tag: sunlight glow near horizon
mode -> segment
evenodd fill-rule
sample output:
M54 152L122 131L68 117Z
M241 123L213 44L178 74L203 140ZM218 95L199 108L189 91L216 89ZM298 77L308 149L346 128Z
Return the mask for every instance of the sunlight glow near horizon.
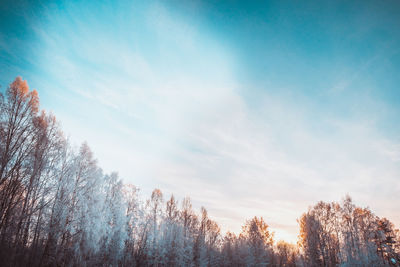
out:
M54 113L71 139L78 144L86 139L106 172L117 171L124 180L141 188L143 197L148 197L152 189L160 187L166 200L172 192L180 201L185 195L191 197L196 210L204 206L225 231L230 230L238 233L246 220L261 215L275 232L275 239L296 242L298 230L296 219L318 200L338 201L348 192L357 204L370 207L379 216L386 216L399 227L400 164L399 97L397 72L400 60L398 48L400 37L386 28L394 19L389 7L378 9L375 15L386 18L370 20L371 12L367 5L351 19L354 32L349 32L342 23L344 14L334 15L336 6L331 9L321 7L321 14L310 16L303 20L301 14L310 12L307 6L292 11L284 4L273 3L268 7L222 3L215 5L195 1L190 4L165 3L156 1L84 4L67 1L45 7L22 4L19 15L24 21L17 32L2 25L0 42L2 68L7 70L0 77L2 89L19 74L38 90L43 108ZM337 18L337 24L329 24L324 16ZM355 6L345 6L346 12L352 12Z

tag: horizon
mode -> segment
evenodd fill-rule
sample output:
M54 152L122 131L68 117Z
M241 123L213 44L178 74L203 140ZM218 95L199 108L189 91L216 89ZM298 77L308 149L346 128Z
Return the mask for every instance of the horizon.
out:
M56 3L21 1L1 5L0 59L1 68L0 79L2 93L17 75L27 81L30 87L38 90L42 109L53 112L65 131L75 145L87 141L104 172L117 171L124 182L140 187L143 197L148 198L154 188L159 188L167 198L172 194L179 200L189 195L197 211L204 206L225 232L229 230L238 233L245 221L255 216L262 216L276 234L275 238L295 243L299 230L297 220L311 206L320 201L336 201L349 194L359 206L368 207L381 217L386 217L400 227L400 177L400 121L399 58L400 36L398 15L400 4L394 0L379 4L375 1L322 3L318 2L296 3L272 1L267 4L199 1L186 2L170 1L133 1L85 3L66 1Z

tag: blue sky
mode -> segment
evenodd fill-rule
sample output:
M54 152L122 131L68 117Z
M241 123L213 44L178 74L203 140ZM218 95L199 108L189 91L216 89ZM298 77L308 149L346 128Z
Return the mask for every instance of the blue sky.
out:
M394 1L308 1L269 1L60 1L56 3L49 1L4 1L0 6L0 82L2 91L18 74L39 92L42 107L56 115L66 133L75 144L87 140L105 171L116 170L125 181L139 186L146 197L157 186L167 195L173 193L180 198L187 195L192 197L195 207L204 205L225 230L231 229L237 232L246 218L262 215L275 231L277 239L295 240L297 232L296 220L309 206L320 200L330 201L338 200L348 192L359 205L368 206L380 216L386 216L400 226L400 128L400 47L400 5Z

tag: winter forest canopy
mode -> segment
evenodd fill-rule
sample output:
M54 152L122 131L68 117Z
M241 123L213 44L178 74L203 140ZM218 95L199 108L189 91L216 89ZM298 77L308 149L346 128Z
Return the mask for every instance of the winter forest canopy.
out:
M54 115L40 109L38 92L29 88L27 82L18 76L9 86L0 99L0 259L2 266L400 266L400 232L387 218L379 218L369 209L356 206L348 195L340 202L320 202L301 215L298 221L300 230L297 244L274 241L274 233L269 229L268 222L260 217L249 218L244 224L240 233L221 233L218 223L209 218L206 208L194 211L189 197L177 201L173 196L165 196L158 188L145 200L138 196L138 187L123 183L116 173L104 174L86 142L78 149L74 149L63 134Z

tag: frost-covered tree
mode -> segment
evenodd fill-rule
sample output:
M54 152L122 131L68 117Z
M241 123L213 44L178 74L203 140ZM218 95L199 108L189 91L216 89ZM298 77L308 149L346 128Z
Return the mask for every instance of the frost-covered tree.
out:
M376 216L368 209L355 206L352 202L351 198L347 196L341 204L320 202L312 208L300 218L300 238L299 243L304 252L305 257L308 265L313 266L384 266L391 265L398 266L400 262L396 259L400 256L395 249L397 241L395 235L395 231L390 222L385 219L381 219Z
M284 241L279 241L276 245L276 265L280 267L283 266L291 267L300 266L301 264L301 259L299 258L299 254L300 254L297 246L293 244L288 243Z
M113 173L105 176L104 191L105 196L103 206L103 210L101 210L103 220L101 229L100 252L102 256L100 263L113 266L118 265L122 260L125 243L128 238L126 229L127 219L126 212L127 208L127 204L124 198L122 188L123 190L123 184L116 173Z
M272 246L273 244L273 234L269 230L269 226L265 222L263 218L254 217L254 218L246 222L242 229L240 237L246 245L248 250L246 259L249 266L261 266L272 265L274 261Z

